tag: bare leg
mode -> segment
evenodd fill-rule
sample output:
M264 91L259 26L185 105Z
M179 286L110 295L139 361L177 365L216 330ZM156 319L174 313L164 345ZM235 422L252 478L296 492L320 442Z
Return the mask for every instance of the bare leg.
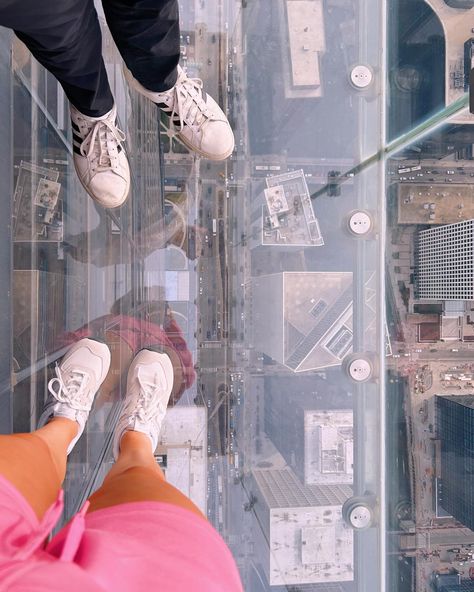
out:
M30 504L40 520L45 512L56 499L60 488L65 476L67 457L67 448L76 435L78 427L76 422L65 418L58 417L53 419L40 429L30 434L0 435L0 473L18 489Z
M122 438L120 446L120 453L119 457L107 475L106 480L120 474L131 468L137 467L148 468L157 474L161 479L165 479L163 472L155 460L149 438L142 433L133 431L127 431Z
M193 502L173 486L166 482L163 472L155 461L149 438L140 432L128 431L123 435L120 445L120 454L117 461L109 472L101 488L90 497L90 512L119 504L142 501L155 501L167 503L183 507L204 518L202 513Z

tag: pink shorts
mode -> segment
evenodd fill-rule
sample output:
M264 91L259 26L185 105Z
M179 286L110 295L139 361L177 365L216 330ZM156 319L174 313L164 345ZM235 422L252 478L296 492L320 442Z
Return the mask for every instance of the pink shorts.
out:
M168 592L241 592L242 588L237 568L229 550L220 536L206 520L181 507L159 502L141 502L122 504L86 514L88 504L48 543L44 542L60 518L63 508L63 491L40 522L28 502L10 482L0 475L0 591L30 592L58 590L70 592L115 592L157 590Z

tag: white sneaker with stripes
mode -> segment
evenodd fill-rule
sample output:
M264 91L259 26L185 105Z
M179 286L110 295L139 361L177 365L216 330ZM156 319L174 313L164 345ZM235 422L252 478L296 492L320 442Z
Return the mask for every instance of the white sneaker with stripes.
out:
M136 80L128 69L124 68L125 76L130 86L138 92L153 101L169 117L169 128L188 148L201 156L211 160L224 160L232 154L234 147L234 136L226 116L213 98L203 91L201 79L189 78L179 65L177 83L170 90L163 92L157 92L149 91Z
M115 208L121 206L127 198L130 187L130 171L127 157L123 145L126 136L116 125L116 106L110 112L98 118L89 117L79 112L74 106L70 105L73 136L73 156L75 168L80 181L86 191L97 203L106 208Z

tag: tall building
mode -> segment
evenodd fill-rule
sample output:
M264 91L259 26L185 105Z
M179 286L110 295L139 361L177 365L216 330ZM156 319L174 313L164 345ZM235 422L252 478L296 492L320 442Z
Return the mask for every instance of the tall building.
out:
M351 272L284 272L252 278L252 297L254 342L255 348L295 372L300 372L340 365L344 357L352 348L352 309L353 289Z
M320 410L304 410L304 481L308 484L352 484L353 480L353 410L336 410L332 411Z
M290 99L299 98L317 98L323 95L321 76L320 60L326 49L326 43L324 25L324 13L322 0L288 0L284 3L279 3L281 36L287 42L281 44L282 50L282 67L285 84L285 97Z
M259 554L256 558L260 563L271 586L312 584L353 581L354 577L353 531L344 522L342 516L342 505L352 494L351 488L344 485L322 486L308 486L301 483L290 468L284 469L254 469L253 474L253 483L252 492L256 499L254 509L259 521L259 526L256 530L256 535L263 538L254 546Z
M436 414L437 434L440 442L441 454L441 462L442 496L440 503L445 510L470 529L474 529L474 395L460 395L458 396L436 396Z
M474 219L473 219L435 227L420 232L418 238L417 289L416 296L420 299L451 300L474 300Z
M290 248L295 247L323 246L324 242L306 181L304 170L299 170L266 177L266 188L252 202L252 210L250 218L250 247L266 246Z
M474 581L468 580L463 580L458 583L446 584L441 584L436 588L436 592L474 592Z
M308 485L339 484L351 485L353 481L353 413L351 409L337 410L314 410L314 401L291 401L292 412L288 414L289 402L288 397L275 396L267 389L265 395L265 432L302 482Z
M180 405L176 405L167 410L155 455L166 476L167 480L191 499L206 516L207 508L207 413L206 407Z

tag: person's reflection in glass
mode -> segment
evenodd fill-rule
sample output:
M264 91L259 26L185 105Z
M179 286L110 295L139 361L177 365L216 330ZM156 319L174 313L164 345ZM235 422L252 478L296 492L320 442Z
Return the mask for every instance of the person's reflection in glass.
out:
M120 395L118 388L132 359L140 349L151 347L164 353L169 357L174 369L174 380L169 405L175 405L186 390L193 386L196 378L192 354L188 347L182 331L175 319L172 310L166 301L159 299L164 291L159 287L145 289L140 300L135 299L130 291L112 305L110 313L94 320L83 327L64 336L61 345L68 345L80 339L88 337L99 337L109 346L111 353L111 370L104 382L96 403L96 407L115 399Z
M185 212L179 211L190 204L186 204L172 209L162 217L158 215L145 221L143 225L133 233L133 248L124 233L112 231L113 220L107 216L105 211L97 209L99 221L95 228L78 234L66 237L63 246L65 252L78 262L89 264L99 267L104 267L117 264L129 264L133 261L142 260L154 252L170 246L176 247L182 250L187 259L194 260L200 256L208 254L204 248L207 229L197 225L187 224Z

